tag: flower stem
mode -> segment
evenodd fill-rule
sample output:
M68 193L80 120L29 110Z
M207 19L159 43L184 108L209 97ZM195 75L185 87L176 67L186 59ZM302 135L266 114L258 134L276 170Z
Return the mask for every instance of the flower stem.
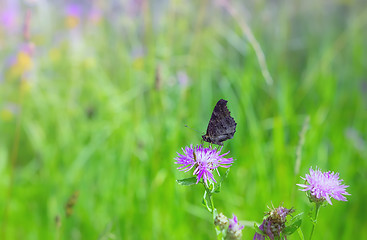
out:
M217 210L214 206L214 202L212 197L213 191L203 182L202 182L205 189L204 198L206 206L206 207L210 213L212 213L213 220L215 220L215 219L218 214ZM219 226L215 226L216 234L217 236L217 240L222 240L223 238L223 233ZM214 189L214 186L213 187Z
M212 195L210 192L209 196L210 204L212 208L212 213L214 213L214 208L215 210L214 204L213 197L212 199Z
M214 207L214 203L212 197L212 192L208 186L203 182L202 183L205 189L205 191L203 199L205 202L206 207L210 213L213 213Z
M313 234L317 221L317 219L320 207L321 204L319 203L315 203L316 205L315 214L315 218L313 220L313 225L311 231L311 233L309 239L310 240L312 239Z

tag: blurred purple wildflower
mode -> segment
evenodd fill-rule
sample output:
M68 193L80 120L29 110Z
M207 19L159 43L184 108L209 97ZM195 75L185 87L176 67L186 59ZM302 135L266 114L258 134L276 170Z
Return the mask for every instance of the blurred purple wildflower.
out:
M21 51L29 55L29 56L33 56L35 52L36 47L34 43L32 42L27 42L20 45L19 51Z
M2 10L0 15L0 19L1 25L7 27L7 28L11 28L14 27L15 23L16 23L17 15L16 9L10 8L8 9Z
M127 1L126 9L127 13L132 15L133 16L139 15L142 10L144 2L142 1L144 0L129 0L131 1Z
M241 239L242 235L242 228L243 230L244 226L239 224L237 216L233 214L233 218L228 219L229 221L229 225L227 231L227 238L232 239Z
M83 11L82 7L79 4L71 3L67 5L65 9L65 12L67 16L71 16L79 18L82 16L82 11Z
M233 162L233 158L224 158L229 152L220 155L221 149L211 148L213 147L205 148L201 145L194 147L191 144L190 147L186 146L183 150L183 154L178 153L178 157L175 158L176 162L174 163L181 165L178 169L185 172L189 171L193 168L195 168L193 175L197 175L197 183L202 179L208 186L208 181L216 182L216 181L212 173L214 169L217 170L219 176L218 167L229 168Z
M21 44L20 44L17 51L15 52L7 58L4 65L8 68L14 66L19 60L19 54L22 54L29 57L30 58L34 55L36 47L35 47L34 43L30 42L25 43Z
M276 237L276 238L283 237L280 239L287 239L287 236L281 236L282 233L285 227L286 220L286 216L295 211L293 210L295 209L288 209L281 206L279 207L274 209L265 214L267 216L259 227L260 230L263 231L264 235L257 233L255 233L253 240L265 240L266 237L268 237L272 240Z
M300 177L305 180L306 184L296 184L301 187L302 187L301 191L309 191L309 196L311 201L316 202L322 202L326 200L332 206L331 197L339 201L347 201L346 197L342 195L351 195L345 189L350 186L341 184L343 180L339 178L339 173L335 173L330 171L326 172L322 172L318 169L314 170L310 167L310 174L306 174L306 178Z
M19 19L21 12L20 6L18 1L11 0L7 0L3 2L2 1L2 6L0 12L0 27L3 28L8 31L16 31L19 23Z
M139 45L135 45L137 46L133 46L131 50L131 57L133 60L137 60L135 59L141 58L145 56L147 51L144 47L145 46Z
M84 10L82 5L74 3L70 3L65 6L65 13L66 17L65 21L66 25L69 29L72 29L79 25L83 15L83 12Z
M97 6L93 6L90 10L88 14L88 18L92 23L96 24L100 22L102 20L103 16L102 10L98 7Z
M190 80L186 72L181 70L177 72L177 77L179 85L181 88L185 88L189 85L190 81Z

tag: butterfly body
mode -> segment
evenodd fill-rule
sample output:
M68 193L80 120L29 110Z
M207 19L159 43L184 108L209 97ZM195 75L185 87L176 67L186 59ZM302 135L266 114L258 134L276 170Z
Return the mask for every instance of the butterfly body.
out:
M202 139L207 142L215 144L222 146L224 141L233 138L234 134L236 131L236 126L237 124L234 119L230 116L230 112L227 107L227 101L223 99L220 99L215 106L213 111L208 125L206 134L202 135Z

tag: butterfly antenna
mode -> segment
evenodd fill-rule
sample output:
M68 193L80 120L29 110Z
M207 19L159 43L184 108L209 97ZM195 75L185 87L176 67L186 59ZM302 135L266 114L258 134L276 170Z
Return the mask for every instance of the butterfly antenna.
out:
M203 134L197 130L192 128L187 125L184 126L194 131L200 133L198 134Z

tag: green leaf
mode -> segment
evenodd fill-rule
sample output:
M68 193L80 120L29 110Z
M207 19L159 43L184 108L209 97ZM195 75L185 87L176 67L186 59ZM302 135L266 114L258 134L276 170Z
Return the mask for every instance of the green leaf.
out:
M215 187L213 192L215 193L219 193L221 190L221 183L220 183Z
M302 212L298 214L293 217L289 220L287 225L291 225L299 221L300 219L302 222L303 216L304 213Z
M289 235L295 232L300 226L302 222L303 212L293 217L289 222L283 231L283 232L285 235Z
M228 168L224 175L221 177L221 182L228 177L230 169L231 168Z
M298 227L297 232L301 240L304 240L304 236L302 231L300 227L299 229Z
M214 183L209 183L209 186L207 187L208 193L213 193L214 189L215 188ZM206 184L204 183L203 183L204 185Z
M224 172L226 173L221 176L220 184L227 178L229 174L230 168L228 168L226 172Z
M217 231L217 240L221 240L225 238L224 237L223 234L224 236L223 231L219 231L218 233Z
M205 206L208 210L210 212L212 212L212 209L210 201L210 197L208 197L208 195L206 191L205 190L205 194L204 192L202 203L204 207Z
M209 209L207 205L207 202L204 196L202 200L202 205L207 208Z
M212 210L208 203L208 202L205 198L205 196L202 201L202 204L205 208L206 206L206 209L210 212L212 212Z
M212 192L219 193L221 191L221 187L222 183L228 176L230 169L231 168L228 168L224 175L221 176L221 180L219 182L215 187Z
M177 183L181 185L188 186L195 184L196 184L197 180L197 178L195 177L192 177L183 179L179 180L176 180Z
M254 224L254 230L258 233L262 235L264 235L264 232L260 229L259 228L257 224L255 222Z

